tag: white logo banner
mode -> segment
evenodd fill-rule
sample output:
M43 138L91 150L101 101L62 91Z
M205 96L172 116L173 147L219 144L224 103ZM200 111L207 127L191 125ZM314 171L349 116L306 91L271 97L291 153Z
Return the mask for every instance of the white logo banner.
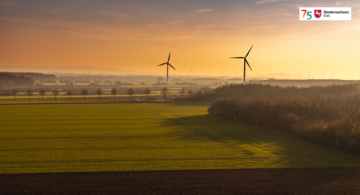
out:
M313 21L322 21L326 20L335 21L351 20L351 7L300 7L299 10L299 16L300 20Z

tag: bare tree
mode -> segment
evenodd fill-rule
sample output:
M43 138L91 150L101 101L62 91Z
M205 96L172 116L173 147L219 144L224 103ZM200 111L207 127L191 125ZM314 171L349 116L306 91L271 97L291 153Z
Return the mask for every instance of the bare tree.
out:
M96 89L95 94L98 94L99 96L99 101L101 101L101 94L103 93L101 88L97 88L99 89Z
M31 89L28 89L26 92L29 97L29 101L31 101L31 96L33 93Z
M67 95L69 96L69 102L71 99L71 95L73 95L73 92L70 90L68 90L66 94Z
M57 100L57 95L59 95L59 91L56 89L55 88L52 92L55 97L56 102Z
M45 89L41 89L40 88L39 93L42 97L42 101L44 101L44 96L46 93Z
M189 95L190 97L193 93L193 89L190 87L189 87L187 92Z
M117 93L116 87L115 89L114 87L111 91L111 94L114 95L114 102L115 100L115 96Z
M16 97L18 93L18 90L17 89L13 89L11 93L14 97L14 101L16 101Z
M183 96L186 92L186 88L184 87L178 92L182 95L180 96L183 97Z
M88 93L89 93L87 89L82 89L81 94L82 95L84 95L84 101L86 101L86 95L88 95Z
M148 96L151 92L152 91L148 88L145 88L143 92L145 94L147 94L147 103L148 101Z
M130 96L130 101L132 98L131 99L132 95L133 94L135 93L133 89L131 88L130 87L127 91L127 95L128 93Z
M204 95L209 94L211 93L211 89L210 88L205 86L206 87L202 87L200 90L200 92L201 90Z
M182 88L181 89L179 92L181 95L182 101L183 103L183 97L186 92L186 87L184 87Z
M166 96L168 92L168 90L165 86L163 89L162 87L161 94L165 95L164 96L164 100L166 101Z

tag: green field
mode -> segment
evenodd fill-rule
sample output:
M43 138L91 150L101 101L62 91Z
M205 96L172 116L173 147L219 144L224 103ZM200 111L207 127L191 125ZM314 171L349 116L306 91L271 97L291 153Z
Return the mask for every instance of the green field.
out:
M165 170L224 169L273 168L330 167L352 167L360 165L360 158L297 140L274 131L246 125L206 115L209 103L94 103L88 104L60 102L56 104L2 105L0 113L0 174L15 173L77 172L120 171Z

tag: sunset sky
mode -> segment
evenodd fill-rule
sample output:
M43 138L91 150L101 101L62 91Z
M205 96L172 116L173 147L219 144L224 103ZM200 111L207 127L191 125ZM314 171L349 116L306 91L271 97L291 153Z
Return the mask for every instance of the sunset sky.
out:
M318 1L308 0L304 1L294 0L249 0L245 1L225 0L184 0L180 1L166 0L47 0L0 0L0 68L7 66L84 66L103 67L154 72L165 72L166 67L157 67L157 65L167 61L168 52L172 52L171 63L178 71L171 71L170 74L195 75L214 75L243 76L243 61L230 59L233 56L245 56L252 44L254 46L248 58L253 71L246 69L249 76L274 73L287 73L305 76L310 72L312 78L321 78L324 71L326 79L334 73L336 78L351 79L360 79L360 0L336 1L328 0ZM299 7L352 7L352 21L299 21Z

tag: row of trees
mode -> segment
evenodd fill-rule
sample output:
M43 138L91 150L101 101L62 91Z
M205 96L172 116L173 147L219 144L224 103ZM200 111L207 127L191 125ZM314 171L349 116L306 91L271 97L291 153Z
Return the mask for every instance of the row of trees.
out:
M165 101L167 96L169 89L165 87L161 89L161 94L164 95L164 96ZM125 92L129 95L130 99L131 101L132 99L132 95L136 93L135 92L134 89L130 88ZM149 88L145 88L142 93L147 95L147 102L149 99L149 94L151 94L151 90ZM114 100L115 102L116 98L115 96L119 93L118 92L116 88L112 88L110 94L114 96ZM98 88L95 92L95 94L99 95L99 101L101 101L101 96L102 92L103 92L101 88Z
M42 96L42 101L44 100L44 96L45 96L47 92L45 89L41 89L37 92ZM31 99L32 94L33 96L33 91L30 89L29 89L25 91L26 95L30 96L29 97L29 102ZM57 97L60 93L60 91L56 89L55 88L52 92L52 93L55 97L56 101L57 99ZM11 93L14 97L14 99L15 101L18 94L18 90L17 89L13 89ZM70 89L69 91L65 94L69 96L69 101L71 97L72 94L73 96L73 93ZM85 89L83 89L81 93L81 95L87 95L88 93L89 92Z
M184 88L181 88L179 92L182 98L186 92L187 93L190 95L188 96L192 96L194 93L194 89L191 87L186 88L188 87L182 87Z
M97 88L95 91L95 94L99 96L99 101L101 101L101 95L103 94L103 90L101 88ZM84 101L86 101L86 97L89 93L90 92L86 89L82 89L80 93L80 95L83 95L84 97ZM169 90L165 87L161 89L161 94L164 95L164 99L166 100L167 95ZM40 89L38 92L42 97L42 101L44 101L44 97L47 93L48 92L44 89ZM130 100L132 99L132 95L136 93L135 92L134 89L130 88L125 92L130 96ZM147 95L147 102L149 99L149 94L151 94L151 90L149 88L145 88L142 93ZM114 101L116 100L116 96L118 93L117 89L116 88L112 88L110 94L114 96ZM53 92L51 93L55 96L55 100L57 101L57 97L60 93L60 91L56 89L55 89L51 91ZM33 92L31 89L27 89L25 93L29 96L29 102L31 99L32 94L33 96ZM18 90L17 89L13 89L11 94L14 96L14 99L15 101L18 94ZM72 95L74 95L73 91L69 90L66 93L67 96L68 94L70 100Z
M130 98L131 101L132 99L132 95L136 93L135 92L132 88L128 88L130 89L127 89L127 94L129 94ZM118 94L118 90L117 92L116 88L112 88L114 89L111 89L111 93L110 94L114 96L114 102L116 99L116 94ZM151 90L149 88L145 88L143 92L143 93L147 95L147 102L148 100L148 95L151 94ZM94 93L99 95L99 101L101 100L101 96L102 92L103 92L101 88L99 88L95 91L96 92Z
M311 87L307 88L285 87L286 88L255 84L253 85L235 85L225 86L212 90L210 94L197 97L217 98L212 103L208 110L210 115L218 115L227 119L239 121L256 126L266 127L278 130L298 138L319 144L337 148L360 156L360 94L358 84L344 85L336 85L324 87Z
M360 83L353 84L336 85L324 86L298 87L293 86L289 87L283 87L271 85L257 84L231 84L222 86L215 88L203 87L193 93L193 95L185 97L184 100L197 101L212 101L218 98L224 97L224 98L233 96L242 97L258 97L281 98L293 97L304 98L322 98L331 99L335 101L340 101L346 97L351 96L358 92L358 90L360 87Z

